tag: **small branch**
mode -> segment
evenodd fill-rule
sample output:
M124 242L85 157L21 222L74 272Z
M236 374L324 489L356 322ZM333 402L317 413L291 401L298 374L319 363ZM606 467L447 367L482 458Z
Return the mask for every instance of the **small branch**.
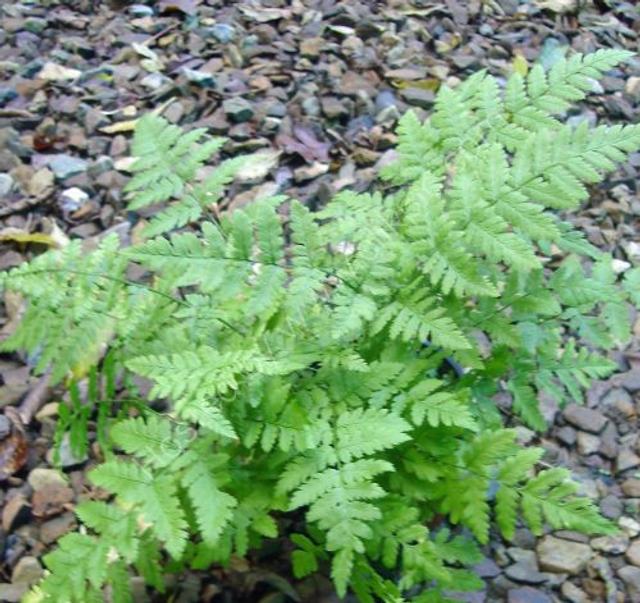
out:
M27 426L31 421L35 415L45 402L48 396L51 377L51 370L47 370L40 379L38 383L28 393L23 400L18 409L18 414L23 425Z

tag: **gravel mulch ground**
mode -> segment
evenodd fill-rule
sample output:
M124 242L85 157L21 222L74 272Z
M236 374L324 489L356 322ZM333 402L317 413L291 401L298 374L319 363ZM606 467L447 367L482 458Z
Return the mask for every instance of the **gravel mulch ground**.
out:
M262 150L261 163L231 190L231 203L238 205L282 190L315 208L340 189L366 190L380 165L389 160L397 118L409 107L426 116L442 83L453 85L482 67L501 78L539 58L548 66L570 50L585 52L611 47L638 50L640 11L634 2L558 0L450 0L434 2L331 0L227 2L212 0L163 0L145 3L42 0L0 3L0 241L0 269L9 269L42 249L42 243L16 243L16 234L44 233L51 243L64 236L89 240L113 229L125 238L135 236L135 217L125 213L122 189L127 180L132 126L142 113L154 109L176 124L203 126L228 138L225 154ZM457 597L472 602L546 603L551 601L624 603L640 601L640 444L637 431L640 412L640 319L636 318L634 343L614 354L622 373L591 388L586 407L571 406L561 410L544 400L551 430L540 437L520 427L521 440L543 445L547 463L569 467L583 488L622 529L618 537L592 538L561 531L538 540L522 528L512 544L496 538L486 549L486 560L476 569L487 583L483 592ZM61 456L68 484L51 469L50 450L61 392L49 392L46 382L33 377L23 358L0 356L0 408L12 409L27 397L40 408L25 434L28 458L24 469L0 483L0 601L16 601L43 572L38 558L63 534L75 528L73 508L90 491L85 475L93 458L76 458L64 443ZM595 191L591 203L572 216L593 243L613 253L620 272L640 263L640 206L638 176L640 153ZM296 599L269 559L254 558L225 572L197 573L169 577L173 601L283 601ZM637 122L640 93L640 59L605 77L598 98L575 109L571 122ZM336 601L325 581L317 578L295 586L300 601ZM0 463L10 441L11 410L0 416ZM6 330L16 312L15 299L6 296L0 326ZM141 584L136 584L136 601L148 600Z

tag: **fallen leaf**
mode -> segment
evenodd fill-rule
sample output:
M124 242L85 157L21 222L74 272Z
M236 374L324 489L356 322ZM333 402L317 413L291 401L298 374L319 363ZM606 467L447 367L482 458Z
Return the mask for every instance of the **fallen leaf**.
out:
M133 131L138 123L138 119L134 119L126 121L119 122L100 128L100 131L107 134L114 134Z
M140 56L145 57L140 61L140 65L146 70L152 73L162 71L164 64L158 55L152 50L144 44L133 42L132 47Z
M12 241L20 243L31 243L42 244L53 247L57 247L57 243L51 235L43 233L29 233L22 229L11 227L7 227L0 230L0 241L4 242L8 241Z
M520 54L516 54L512 62L512 67L514 72L517 73L523 77L526 77L529 68L527 60Z
M577 6L577 0L534 0L534 4L543 9L549 10L553 12L559 13L563 13L573 11Z
M79 78L82 74L82 72L76 69L68 68L52 62L46 62L36 77L48 81L60 81L73 80Z
M270 170L277 166L281 155L281 151L273 150L268 150L253 154L248 158L246 163L240 168L236 174L236 181L243 183L255 183L266 177Z
M241 3L237 6L245 16L251 19L261 23L287 18L292 15L289 9L270 8L266 7L254 8Z
M288 153L296 153L303 157L311 165L314 161L329 162L328 152L331 147L330 143L319 141L311 128L299 125L293 127L295 138L285 134L278 135L275 142L284 149Z

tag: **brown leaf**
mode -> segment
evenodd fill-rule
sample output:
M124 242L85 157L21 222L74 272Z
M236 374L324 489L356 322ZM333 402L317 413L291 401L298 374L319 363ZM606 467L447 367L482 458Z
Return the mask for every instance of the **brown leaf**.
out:
M7 407L5 411L5 415L11 423L11 430L9 434L0 441L0 480L5 480L19 470L26 463L28 448L28 443L21 420L16 409L12 407Z

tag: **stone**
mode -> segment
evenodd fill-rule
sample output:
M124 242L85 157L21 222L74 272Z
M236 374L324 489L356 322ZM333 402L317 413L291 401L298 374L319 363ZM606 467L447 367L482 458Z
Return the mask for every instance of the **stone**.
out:
M39 196L54 185L54 175L52 171L47 168L42 168L33 175L28 184L27 191L31 196Z
M640 498L640 478L629 478L624 481L621 485L621 489L625 496L632 498Z
M574 574L578 573L584 569L591 558L592 554L592 550L588 545L569 541L549 535L547 535L540 542L536 548L540 567L543 571L547 571L555 573L563 573Z
M8 174L4 173L0 173L0 198L7 196L13 188L14 184L13 178Z
M250 102L243 98L239 97L236 97L225 100L223 103L223 108L226 115L236 123L242 123L250 120L254 114L254 109Z
M632 397L626 389L620 388L612 388L603 396L600 402L601 406L606 414L616 420L622 420L630 418L635 414L635 410Z
M59 457L61 468L68 468L80 465L87 461L88 457L86 453L80 456L77 455L71 448L69 437L69 433L66 433L62 440L59 447Z
M11 433L12 427L10 420L3 414L0 417L0 440L5 438Z
M0 583L0 601L8 603L19 603L24 595L26 594L30 587L26 584L18 584Z
M619 473L638 467L640 464L640 457L629 447L623 447L616 458L615 465L616 472Z
M494 578L502 573L501 568L497 565L493 559L489 558L485 558L482 562L472 567L475 574L482 578Z
M12 583L17 584L24 584L31 586L39 581L44 572L43 568L37 558L32 556L25 556L20 559L12 571Z
M640 539L633 542L626 551L625 556L628 562L637 567L640 567Z
M521 588L509 590L507 594L507 603L552 603L552 599L541 591L530 587L523 587Z
M33 515L40 518L47 518L61 513L74 500L74 494L73 490L65 485L49 484L35 491L32 497Z
M321 106L319 100L314 96L309 96L302 101L301 105L303 112L307 115L311 117L319 117L321 113Z
M545 575L539 572L535 565L522 561L510 566L506 568L505 573L508 578L517 582L525 584L535 585L543 583L545 580Z
M81 189L77 187L71 187L61 192L60 197L61 204L63 211L69 213L74 212L81 208L86 203L89 201L89 195Z
M567 422L581 430L596 434L601 432L604 428L607 422L606 417L597 411L574 404L570 404L563 410L563 416Z
M626 585L629 592L631 595L640 594L640 568L632 566L624 566L617 571L618 575Z
M426 109L432 108L435 101L435 93L429 90L425 90L421 88L413 87L410 86L401 90L400 95L404 101L411 105Z
M618 555L624 553L629 544L629 538L624 534L619 534L612 536L605 536L594 538L591 542L591 547L595 550L611 554Z
M58 155L49 162L49 167L57 179L64 180L85 172L88 168L88 162L78 157L67 155Z
M640 370L632 370L615 375L612 380L615 385L622 387L632 393L640 391Z
M625 92L634 98L635 100L640 102L640 77L634 76L628 78L626 84L625 88Z
M580 430L577 435L577 447L580 454L586 456L597 453L600 447L600 438L592 434L587 433Z
M323 38L315 37L313 38L307 38L302 40L299 47L299 52L301 56L310 59L315 59L319 56L325 42Z
M48 487L54 486L67 487L67 481L59 471L41 467L39 467L34 469L29 473L28 482L35 492Z
M624 516L619 518L618 523L619 526L624 533L631 538L633 538L640 535L640 523L634 519L628 516Z
M617 519L621 515L623 510L623 506L622 502L619 498L612 494L609 494L600 500L600 507L602 514L606 517L610 519Z
M575 444L577 439L577 433L575 429L568 426L564 426L556 431L556 438L566 445L571 446Z
M230 42L234 40L236 36L235 28L231 25L226 23L218 23L209 29L214 38L219 42L225 44Z
M564 597L571 603L591 603L589 596L582 590L572 583L565 580L561 587L561 592Z
M11 101L16 99L19 95L17 91L11 88L5 87L0 87L0 106L3 106Z
M65 534L70 532L75 529L77 524L74 514L70 512L67 512L57 517L42 523L40 527L40 538L43 543L48 545L56 541Z
M608 422L608 424L600 435L600 447L598 451L599 454L604 457L611 460L615 459L619 451L618 442L618 433L615 424L612 422Z
M287 113L287 108L285 104L279 101L274 101L267 104L266 109L266 115L270 117L283 118Z
M337 98L332 96L326 96L321 99L321 107L325 116L330 119L338 119L349 115L349 111L345 105Z
M20 525L24 524L31 516L30 506L24 494L19 492L6 501L2 510L2 526L5 532L11 532Z

